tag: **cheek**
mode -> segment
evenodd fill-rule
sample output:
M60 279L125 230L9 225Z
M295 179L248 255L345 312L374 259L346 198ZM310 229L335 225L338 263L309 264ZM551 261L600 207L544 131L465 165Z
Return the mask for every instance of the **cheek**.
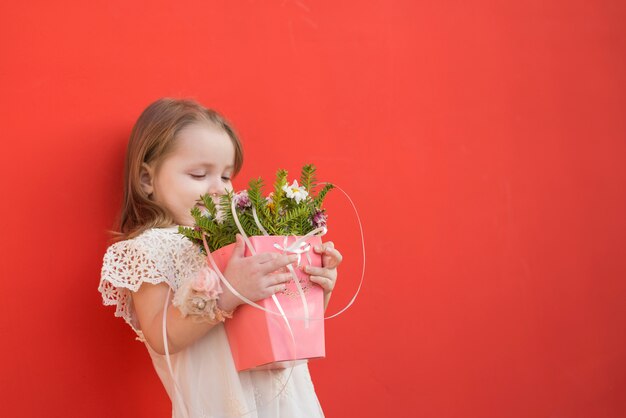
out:
M191 178L185 178L185 176L181 176L171 180L173 180L168 185L168 187L171 192L171 203L179 207L191 207L195 205L195 202L199 197L203 188L202 183Z
M199 199L201 195L205 194L207 189L206 182L192 180L186 184L184 188L181 188L181 191L184 190L184 194L186 199L193 204Z

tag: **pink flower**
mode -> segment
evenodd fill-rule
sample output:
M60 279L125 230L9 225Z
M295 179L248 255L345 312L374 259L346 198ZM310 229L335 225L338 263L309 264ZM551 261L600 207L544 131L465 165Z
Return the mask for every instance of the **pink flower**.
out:
M191 288L195 291L206 295L208 299L216 299L222 292L219 279L215 271L207 267L203 267L197 274L192 283Z
M325 214L325 210L317 209L316 210L312 218L311 222L315 227L319 227L326 226L327 220L327 215Z
M235 195L233 199L237 207L241 210L243 210L252 206L252 204L249 198L247 190L243 190Z

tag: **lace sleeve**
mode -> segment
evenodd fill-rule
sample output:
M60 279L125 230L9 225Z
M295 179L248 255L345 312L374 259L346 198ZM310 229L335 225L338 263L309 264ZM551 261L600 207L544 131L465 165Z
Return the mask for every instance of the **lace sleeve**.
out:
M167 283L175 292L181 284L192 276L207 263L192 242L176 232L176 228L157 228L146 231L136 238L118 242L110 246L104 255L99 290L102 295L104 305L116 305L115 316L124 318L136 333L140 341L145 341L135 315L130 292L136 292L143 283L157 284L163 282Z
M130 325L137 335L139 341L146 341L140 329L132 304L131 291L136 292L143 283L157 284L165 282L172 286L171 278L167 277L167 269L163 268L163 259L157 258L143 240L131 239L132 240L121 241L110 246L104 255L99 290L102 295L104 305L116 305L115 317L122 317Z

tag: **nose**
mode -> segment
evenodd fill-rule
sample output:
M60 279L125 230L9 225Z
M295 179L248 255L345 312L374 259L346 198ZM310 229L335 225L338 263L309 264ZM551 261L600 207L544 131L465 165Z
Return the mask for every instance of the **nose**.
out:
M211 179L211 181L207 193L211 195L212 196L218 196L226 194L227 190L228 190L227 185L220 176L219 177Z

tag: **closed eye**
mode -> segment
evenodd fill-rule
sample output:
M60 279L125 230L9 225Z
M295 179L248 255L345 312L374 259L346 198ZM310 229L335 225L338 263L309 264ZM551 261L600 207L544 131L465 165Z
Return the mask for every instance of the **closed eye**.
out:
M202 175L198 175L190 174L191 177L199 179L203 178L207 175L204 174Z

